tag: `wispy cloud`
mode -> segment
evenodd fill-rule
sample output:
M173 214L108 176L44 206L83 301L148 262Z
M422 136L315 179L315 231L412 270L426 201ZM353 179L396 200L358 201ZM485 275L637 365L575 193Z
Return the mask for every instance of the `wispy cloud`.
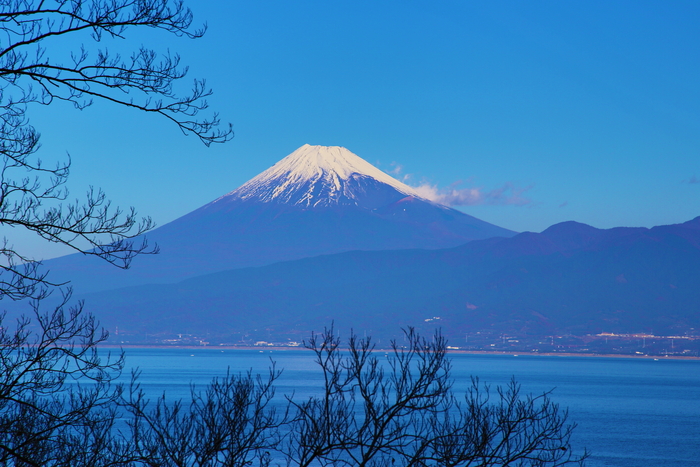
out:
M521 187L512 182L506 182L501 187L489 190L475 185L472 178L455 182L447 187L441 188L434 184L427 182L416 183L412 174L403 172L404 167L395 161L389 165L393 168L387 172L397 179L410 186L421 196L432 201L449 206L501 205L507 205L522 206L531 205L534 201L522 195L534 186Z
M532 185L525 187L520 187L511 182L507 182L500 187L495 189L487 190L482 187L468 186L464 187L464 182L457 182L446 188L440 188L436 185L425 183L413 187L421 196L430 200L449 206L499 205L506 205L523 206L531 204L532 200L522 195L532 188Z
M391 165L392 169L387 171L387 173L392 175L395 176L400 176L403 170L403 166L400 164L394 161L395 162L391 162L390 167Z
M402 181L403 183L410 184L410 180L412 179L412 174L403 173L404 166L394 161L389 165L392 167L391 170L388 170L385 172L391 175L398 180Z

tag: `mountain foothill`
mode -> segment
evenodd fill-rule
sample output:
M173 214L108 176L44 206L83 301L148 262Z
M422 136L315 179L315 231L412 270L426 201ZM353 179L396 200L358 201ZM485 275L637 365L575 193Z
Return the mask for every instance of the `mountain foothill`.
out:
M304 145L237 189L147 234L148 241L159 245L161 253L137 258L129 270L119 270L88 256L71 255L44 262L54 281L71 280L76 298L85 298L87 307L112 334L112 342L184 342L182 335L212 343L295 342L330 325L343 332L365 333L384 343L409 326L428 333L437 328L457 347L479 342L479 336L492 336L495 342L554 342L554 337L639 334L661 336L694 336L700 328L700 217L681 224L654 227L599 229L576 222L557 223L540 233L510 231L422 197L416 190L386 174L345 148Z

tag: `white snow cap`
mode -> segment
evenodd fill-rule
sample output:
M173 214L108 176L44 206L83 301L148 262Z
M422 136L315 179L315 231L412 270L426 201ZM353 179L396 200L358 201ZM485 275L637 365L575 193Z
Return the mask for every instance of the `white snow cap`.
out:
M351 179L368 177L392 187L399 192L412 197L423 199L414 189L395 179L343 147L335 146L313 146L305 144L273 166L247 182L237 189L221 197L218 201L231 196L237 199L254 199L265 202L275 201L307 206L338 204L341 199L351 200L356 197L348 188L345 182Z

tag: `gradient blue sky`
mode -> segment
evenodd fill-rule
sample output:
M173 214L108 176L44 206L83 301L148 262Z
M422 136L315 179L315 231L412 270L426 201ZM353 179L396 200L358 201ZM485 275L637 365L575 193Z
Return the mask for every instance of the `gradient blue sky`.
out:
M400 1L269 1L189 1L197 22L209 24L206 37L193 41L155 32L137 33L113 46L131 51L142 43L155 49L180 53L192 77L204 77L215 92L208 102L237 133L231 142L208 149L192 136L185 137L166 120L101 103L80 112L62 104L32 110L32 122L42 134L42 155L47 159L70 153L73 160L70 191L77 198L90 184L103 188L116 205L135 207L162 225L232 190L305 143L342 146L415 187L420 185L464 205L455 207L484 220L517 231L540 231L557 222L574 220L602 228L680 223L700 215L700 9L698 2L590 1L404 2ZM49 257L61 253L27 241L36 257ZM6 234L13 242L24 246L25 239L12 232ZM48 48L54 55L68 51Z

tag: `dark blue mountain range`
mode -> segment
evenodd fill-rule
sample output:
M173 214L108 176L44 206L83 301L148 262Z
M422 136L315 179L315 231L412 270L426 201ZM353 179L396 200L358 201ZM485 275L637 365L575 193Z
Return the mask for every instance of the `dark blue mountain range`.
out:
M376 336L393 337L401 326L440 326L445 334L453 339L481 330L524 335L583 334L607 332L643 332L661 335L679 335L700 327L700 217L683 224L651 228L619 228L602 230L573 222L558 224L541 233L523 233L510 238L495 238L471 242L455 248L436 250L356 251L215 273L168 285L148 285L90 295L88 299L106 325L130 332L192 333L227 340L243 334L298 337L334 322L337 328L361 330Z

